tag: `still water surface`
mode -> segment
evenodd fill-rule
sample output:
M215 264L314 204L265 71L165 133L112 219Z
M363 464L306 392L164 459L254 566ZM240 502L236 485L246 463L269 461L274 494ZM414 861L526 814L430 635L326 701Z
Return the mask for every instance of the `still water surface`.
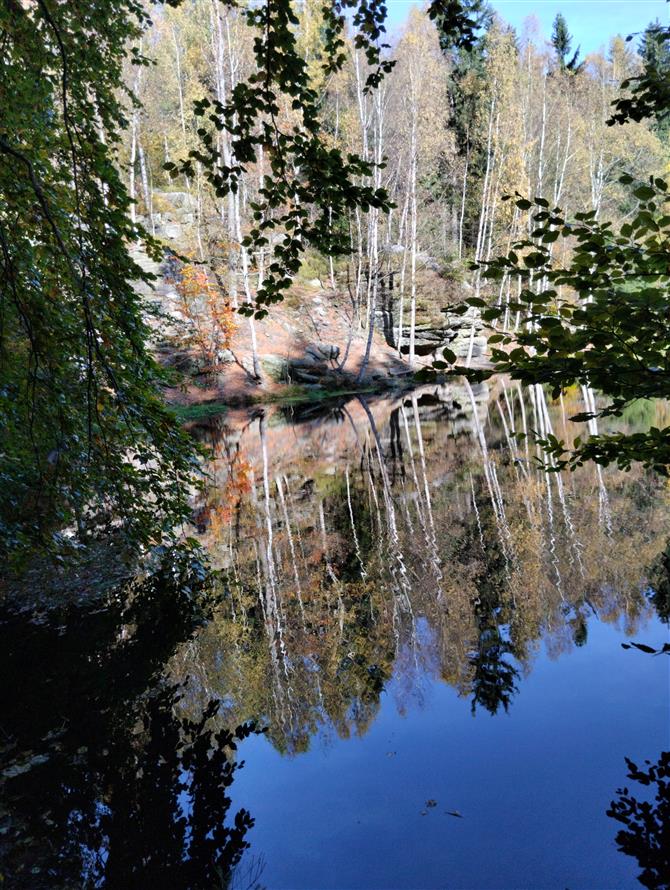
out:
M335 404L279 407L227 413L192 430L212 451L207 487L197 500L195 532L219 571L216 603L196 626L175 605L187 584L174 570L169 583L137 582L112 596L104 609L67 608L29 623L7 614L2 626L4 671L13 688L4 708L5 756L4 862L17 887L513 888L638 887L639 863L616 849L617 823L605 813L626 779L625 757L655 760L670 747L668 658L621 647L629 639L660 648L668 638L660 556L665 548L669 503L665 482L638 469L626 474L587 466L564 476L536 469L533 443L511 436L524 429L570 437L580 431L566 418L583 409L580 392L551 405L537 387L527 392L498 380L493 386L429 387L398 399L355 398ZM219 710L203 725L198 720L211 701ZM211 757L217 732L226 754ZM658 413L666 409L642 403L635 411Z

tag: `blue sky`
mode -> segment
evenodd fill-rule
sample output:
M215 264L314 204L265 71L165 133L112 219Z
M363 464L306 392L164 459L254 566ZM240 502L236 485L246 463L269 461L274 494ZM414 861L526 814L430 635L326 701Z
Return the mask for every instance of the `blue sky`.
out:
M492 0L492 4L501 17L520 31L524 19L532 15L538 19L545 37L549 38L554 18L558 12L562 12L573 35L573 47L580 45L583 54L595 51L608 45L611 37L617 34L627 35L642 30L651 21L657 18L666 23L670 22L670 5L663 0ZM391 33L402 24L415 0L387 0L389 14L388 29Z

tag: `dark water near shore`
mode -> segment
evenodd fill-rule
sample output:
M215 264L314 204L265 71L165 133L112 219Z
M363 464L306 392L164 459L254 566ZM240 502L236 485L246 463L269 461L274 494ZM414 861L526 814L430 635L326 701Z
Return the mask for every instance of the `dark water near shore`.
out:
M587 466L563 476L536 469L534 445L510 435L523 429L569 437L582 432L566 419L584 408L578 391L551 405L540 390L524 391L499 382L492 387L431 387L397 399L229 412L192 430L212 451L207 487L196 503L194 535L204 544L218 575L208 582L168 554L160 572L137 580L92 605L64 605L36 616L4 613L0 633L2 676L0 870L8 887L530 888L636 887L642 864L617 849L618 823L606 813L622 785L644 800L651 792L628 781L625 756L640 764L670 748L669 658L620 646L631 639L659 649L668 639L668 579L664 562L670 505L667 483L636 468L628 474ZM621 421L632 428L667 409L641 402Z

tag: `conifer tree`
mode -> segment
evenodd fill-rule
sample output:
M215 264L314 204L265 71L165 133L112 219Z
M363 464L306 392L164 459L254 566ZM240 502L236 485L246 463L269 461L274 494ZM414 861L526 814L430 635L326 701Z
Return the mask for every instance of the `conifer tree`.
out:
M551 42L555 50L558 64L561 71L567 71L574 74L580 73L584 66L584 63L578 63L580 49L579 45L571 58L570 56L572 41L572 36L569 31L565 17L559 12L554 21L553 26Z

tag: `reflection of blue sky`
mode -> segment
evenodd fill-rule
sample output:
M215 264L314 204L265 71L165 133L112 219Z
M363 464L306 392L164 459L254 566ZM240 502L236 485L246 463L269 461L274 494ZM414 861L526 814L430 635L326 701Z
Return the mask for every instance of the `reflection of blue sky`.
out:
M399 675L386 687L375 722L362 738L313 740L309 752L284 758L264 736L251 737L241 745L239 757L247 762L232 786L233 810L246 806L257 820L248 837L252 853L267 863L260 882L274 888L337 890L344 888L424 888L465 887L477 890L518 887L636 887L637 862L617 852L613 838L621 826L604 814L618 787L626 783L625 755L642 764L645 758L655 759L668 743L668 659L621 649L624 634L591 618L587 644L555 659L541 646L529 675L521 680L508 714L471 713L469 700L458 698L454 689L429 674L419 679L420 696L413 696ZM667 628L654 618L634 638L659 647L667 638Z
M611 37L617 34L627 35L642 30L651 21L657 19L667 23L669 19L669 5L663 0L492 0L492 4L503 19L511 24L520 32L526 17L535 16L538 20L542 31L547 38L550 34L553 21L559 11L566 17L571 32L574 36L574 49L579 43L584 54L607 46ZM389 32L396 30L404 21L411 6L420 5L411 0L387 0L389 15Z

